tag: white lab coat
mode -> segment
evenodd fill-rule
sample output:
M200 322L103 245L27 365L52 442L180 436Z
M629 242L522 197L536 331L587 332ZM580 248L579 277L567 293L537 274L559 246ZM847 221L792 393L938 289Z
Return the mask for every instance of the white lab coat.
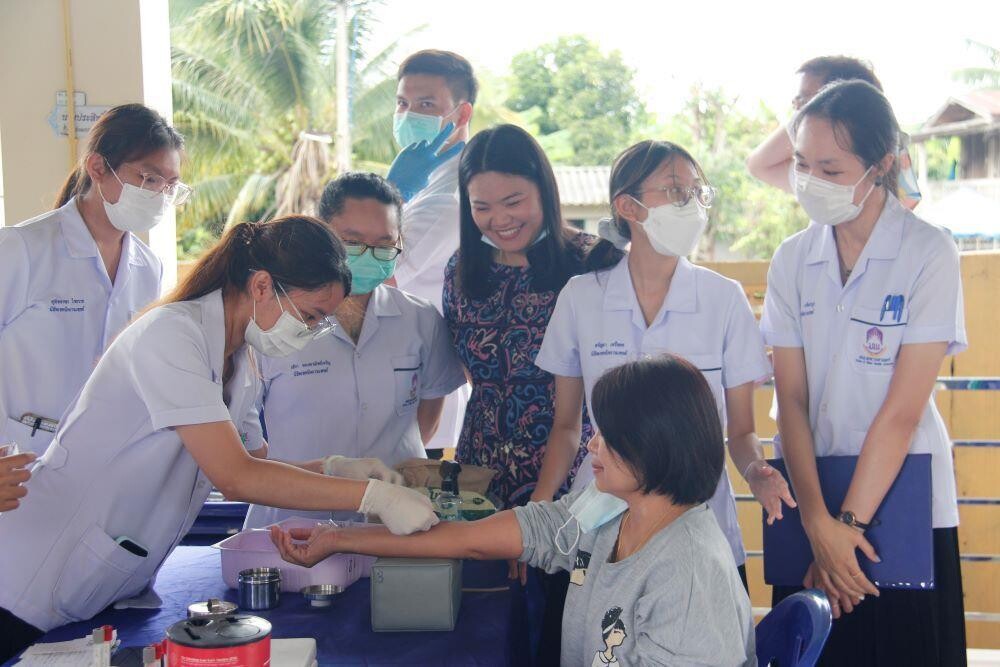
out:
M768 345L804 349L809 393L809 417L817 456L860 454L866 434L886 398L900 348L906 344L947 342L947 354L955 354L967 348L959 255L949 231L918 219L891 194L845 286L841 282L838 256L831 227L815 224L784 241L772 259L761 327ZM959 525L950 437L931 396L910 443L910 453L932 453L932 516L935 529Z
M458 182L459 154L441 165L430 175L428 186L404 205L402 219L404 251L400 257L394 273L397 286L403 291L430 301L443 314L442 295L445 268L451 256L458 250L460 233ZM471 394L471 387L464 385L446 398L438 431L427 445L427 449L455 448L463 424L465 408Z
M159 296L163 268L150 249L131 233L125 233L116 279L112 286L96 244L79 213L75 199L60 208L13 227L0 229L0 424L0 443L12 440L25 450L43 453L53 434L36 430L17 422L26 413L58 420L94 369L95 364L112 340L138 312Z
M115 339L71 407L27 485L29 493L18 510L0 514L0 606L41 630L90 618L115 601L141 593L193 523L212 487L172 427L233 420L249 451L262 447L263 441L255 401L260 383L246 352L236 353L234 373L224 391L222 380L226 331L220 290L195 300L162 306L143 316ZM149 550L145 558L119 547L115 539L126 536Z
M343 329L338 327L333 334L313 342L300 352L285 358L262 358L263 395L261 411L267 430L270 458L289 461L306 461L337 453L352 458L376 457L390 467L410 458L426 456L417 421L419 400L444 397L467 381L443 319L431 303L381 284L371 294L357 346ZM330 518L331 512L296 511L252 505L244 527L262 527L293 516Z
M771 371L761 335L743 290L738 283L680 258L660 312L648 327L635 294L626 257L610 270L572 277L560 295L535 362L539 367L556 375L583 378L587 406L591 406L593 386L605 371L627 362L668 352L683 357L699 368L705 376L714 394L721 424L726 424L725 389L768 378ZM745 554L730 481L724 469L715 493L709 502L739 564L745 563ZM574 482L574 489L581 488L594 478L588 455Z

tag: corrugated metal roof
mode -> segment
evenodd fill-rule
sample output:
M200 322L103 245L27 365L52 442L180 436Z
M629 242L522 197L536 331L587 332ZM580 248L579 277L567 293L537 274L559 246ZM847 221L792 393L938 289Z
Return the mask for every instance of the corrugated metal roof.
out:
M584 206L607 205L610 170L610 166L557 166L553 168L559 191L562 206Z

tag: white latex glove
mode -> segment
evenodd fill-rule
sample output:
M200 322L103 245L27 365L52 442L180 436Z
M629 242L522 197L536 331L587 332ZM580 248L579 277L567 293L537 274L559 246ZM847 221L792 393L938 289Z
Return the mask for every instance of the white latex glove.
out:
M440 521L434 512L432 503L428 497L408 488L373 479L369 483L358 509L360 513L377 515L385 526L395 535L405 535L418 531L425 531Z
M333 455L325 458L322 465L323 473L328 476L340 477L359 480L374 479L381 480L396 485L404 485L404 479L402 475L388 467L376 458L366 458L356 459L348 458L338 455Z

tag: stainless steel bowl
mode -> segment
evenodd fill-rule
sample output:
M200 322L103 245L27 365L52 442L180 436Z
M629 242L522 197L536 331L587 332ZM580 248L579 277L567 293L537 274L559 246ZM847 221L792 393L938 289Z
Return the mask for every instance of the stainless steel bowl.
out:
M238 585L239 607L244 610L267 610L277 606L280 598L281 576L279 568L265 567L267 568L253 568L240 571L238 575Z
M335 597L344 591L344 588L340 586L326 584L328 585L313 585L303 588L300 592L309 602L312 607L326 607L331 605Z

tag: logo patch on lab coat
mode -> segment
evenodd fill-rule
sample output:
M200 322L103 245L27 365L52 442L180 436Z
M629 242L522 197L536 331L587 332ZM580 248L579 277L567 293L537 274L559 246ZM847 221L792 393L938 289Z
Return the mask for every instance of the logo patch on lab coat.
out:
M872 327L867 330L864 345L864 350L869 356L876 357L880 356L885 351L884 342L884 336L882 330L877 327Z

